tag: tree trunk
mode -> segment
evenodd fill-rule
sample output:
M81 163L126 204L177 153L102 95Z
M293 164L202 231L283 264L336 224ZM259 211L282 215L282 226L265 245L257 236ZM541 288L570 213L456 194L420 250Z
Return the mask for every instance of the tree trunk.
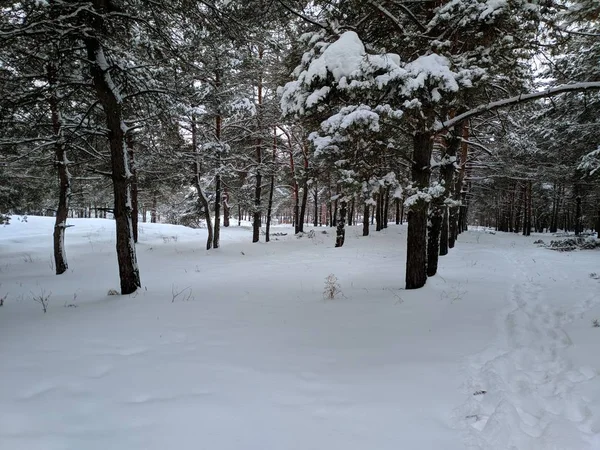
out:
M308 194L308 180L306 174L303 181L303 189L301 205L299 216L298 218L299 222L299 231L304 233L304 226L306 211L307 202Z
M94 87L99 101L102 106L106 116L107 127L109 131L109 142L111 158L114 198L114 212L116 227L116 246L122 295L134 293L141 285L133 236L131 192L131 177L125 139L125 131L127 127L123 121L122 114L122 99L118 90L111 77L108 65L100 42L95 37L86 37L85 42ZM93 28L99 30L102 26L100 17L93 20ZM103 8L104 0L94 0L94 6L99 9Z
M132 134L131 133L126 136L131 176L131 183L132 227L134 243L138 243L138 223L139 219L138 186L137 172L135 164L134 143Z
M390 193L390 187L388 186L385 190L384 206L383 217L383 228L387 228L388 226L389 205Z
M447 255L450 247L450 235L452 231L450 229L450 208L444 204L446 199L452 199L454 196L453 188L455 187L454 178L456 167L456 157L460 144L460 137L463 127L462 123L456 126L454 130L454 134L447 138L447 143L440 171L440 180L443 182L445 190L441 205L443 212L441 220L439 247L439 256Z
M576 198L576 202L575 223L575 235L580 235L583 230L582 219L582 212L581 203L582 201L581 196L578 195Z
M345 231L346 209L346 201L342 200L341 205L340 216L337 224L336 235L336 240L335 247L342 247L344 243L345 239Z
M213 240L213 228L210 211L210 205L206 196L202 189L201 184L200 154L197 143L197 127L195 115L192 115L191 121L192 139L192 150L195 156L195 169L194 182L198 197L198 207L199 211L204 211L208 234L207 238L206 249L209 250L212 248Z
M404 204L405 201L404 194L401 200L400 198L400 217L399 224L401 225L403 224L404 216L405 205Z
M275 180L275 173L276 151L277 147L276 146L277 142L276 129L274 131L273 151L272 158L272 163L270 181L270 186L268 202L267 210L266 227L266 232L265 241L268 242L270 241L270 231L273 201L274 190Z
M425 285L427 277L427 235L428 203L420 198L411 205L408 217L407 256L405 282L406 280L406 289L418 289ZM415 133L413 140L413 151L412 180L416 188L420 191L427 189L429 185L432 144L431 133L427 131L420 131Z
M230 225L230 216L229 195L226 188L225 188L223 196L223 213L224 217L223 226L225 227L229 227Z
M381 231L382 227L383 229L382 222L382 206L383 202L382 193L381 194L382 190L383 189L379 188L379 192L376 195L376 209L375 213L376 231Z
M318 191L316 181L314 184L314 224L313 222L314 227L317 227L318 225L319 216L318 211Z
M353 225L354 216L355 212L355 197L353 197L351 203L350 211L348 215L348 225L351 226Z
M51 62L47 67L47 72L49 84L51 88L51 95L49 99L53 132L56 140L54 145L55 155L55 164L57 168L59 183L59 193L53 237L55 269L57 275L64 273L68 268L65 246L65 231L67 227L67 221L69 209L69 202L71 194L71 177L68 168L69 161L68 161L62 127L62 122L58 102L58 97L55 89L56 77L56 68Z
M256 143L256 161L257 165L255 193L254 198L253 227L253 235L252 242L254 243L259 242L261 223L261 205L262 183L261 164L262 166L262 149L263 143L261 138L259 137ZM258 131L261 132L262 122L262 104L263 86L262 73L259 77L257 89L257 111ZM261 47L258 53L258 59L262 62L263 54L263 48Z
M369 205L365 202L364 206L363 221L363 236L368 236L369 234Z
M220 219L222 198L221 185L221 175L220 173L222 161L221 154L221 136L222 120L220 115L215 116L215 136L218 144L217 149L218 153L217 160L217 172L215 178L215 196L214 205L215 215L213 239L213 248L219 248L220 244L220 227L221 223ZM217 72L216 81L216 85L219 86L219 78Z
M427 276L432 277L437 273L438 263L440 251L440 233L442 228L442 224L444 213L442 208L432 208L430 214L428 230L427 255Z

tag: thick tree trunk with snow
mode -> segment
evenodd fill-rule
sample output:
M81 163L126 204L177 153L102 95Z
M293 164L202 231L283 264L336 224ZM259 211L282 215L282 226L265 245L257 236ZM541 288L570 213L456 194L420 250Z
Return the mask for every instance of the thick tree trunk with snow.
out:
M425 285L427 277L427 235L428 203L422 199L418 199L411 205L408 215L407 256L405 282L406 280L406 289L418 289ZM429 185L432 144L431 133L426 131L418 131L413 138L413 151L412 180L416 188L420 191L427 189Z
M131 175L125 139L126 128L123 121L122 112L122 99L110 75L110 68L106 60L102 46L96 38L88 37L85 42L93 83L99 102L102 106L105 113L109 138L114 198L114 208L113 212L116 224L116 247L118 260L121 290L122 295L134 293L141 285L133 235L131 192ZM98 0L94 3L104 3Z
M221 136L222 120L220 115L217 115L215 119L215 134L218 145L217 149L218 153L217 162L217 171L215 179L215 217L213 239L213 248L219 248L220 244L220 226L221 222L220 220L222 196L221 187L221 176L220 172L222 160L221 155ZM219 86L219 78L217 72L216 82Z

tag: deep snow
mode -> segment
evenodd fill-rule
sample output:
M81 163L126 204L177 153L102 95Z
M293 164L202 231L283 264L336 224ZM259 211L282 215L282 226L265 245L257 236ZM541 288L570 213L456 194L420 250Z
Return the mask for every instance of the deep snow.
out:
M531 244L540 237L472 231L461 236L456 248L440 261L440 272L420 291L403 291L405 227L394 226L365 238L351 226L344 248L334 249L332 229L317 229L314 237L295 238L290 228L276 227L277 238L270 243L250 244L251 229L235 226L222 230L222 249L204 251L205 231L157 224L141 224L138 252L143 288L132 296L107 296L108 289L118 289L113 221L97 219L71 219L66 239L70 271L60 276L53 275L51 252L52 218L29 217L26 223L15 217L10 225L0 228L0 297L8 294L0 314L0 449L209 449L213 450L268 449L409 449L600 449L600 356L597 350L600 331L591 322L600 316L600 281L589 274L598 271L599 251L556 253ZM334 300L323 300L324 280L331 272L337 276L343 293ZM31 298L43 293L50 296L47 315ZM173 301L172 292L185 291Z

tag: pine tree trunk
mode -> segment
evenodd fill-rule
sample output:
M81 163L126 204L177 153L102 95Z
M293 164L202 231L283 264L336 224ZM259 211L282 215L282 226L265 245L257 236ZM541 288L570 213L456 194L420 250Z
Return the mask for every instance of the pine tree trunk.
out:
M369 234L369 205L365 202L364 206L363 221L363 236L368 236Z
M336 238L335 247L342 247L344 243L345 239L345 229L346 211L347 213L346 206L346 201L341 201L340 216L337 225L336 234Z
M578 195L576 198L576 202L575 223L575 235L580 235L583 230L582 219L582 210L581 205L582 201L581 196Z
M444 213L442 208L432 208L430 214L428 230L427 253L427 276L432 277L437 273L440 250L440 233L442 228L442 224Z
M331 224L332 227L336 227L337 225L337 218L338 204L338 200L336 199L333 203L332 213Z
M407 254L406 271L406 289L418 289L425 285L427 277L427 235L428 203L423 200L417 200L411 207L408 216ZM420 131L415 133L413 140L413 150L412 181L417 189L423 190L429 187L431 153L432 149L432 141L430 131Z
M348 215L348 225L351 226L353 225L354 216L355 212L355 197L353 197L351 203L350 211Z
M404 216L405 204L404 206L405 199L404 194L403 196L400 200L400 217L399 224L402 225L403 225L404 220Z
M55 164L57 168L59 183L59 193L53 237L55 269L57 275L64 273L68 268L65 246L65 231L67 227L67 221L69 209L69 202L71 194L71 177L68 168L68 161L63 134L61 117L58 102L58 97L55 90L56 76L56 68L51 62L47 67L48 80L51 90L51 95L49 100L53 132L56 140L54 145L55 155Z
M461 141L459 137L462 132L464 124L460 123L454 129L454 134L450 135L447 139L444 158L440 170L440 181L443 182L445 190L444 194L440 200L439 206L442 210L439 245L439 256L447 255L450 247L450 235L452 231L450 229L450 214L449 207L445 205L445 199L452 199L455 195L453 188L455 187L454 178L456 170L456 158Z
M230 225L230 217L231 211L230 213L229 199L229 195L226 188L225 187L223 198L223 214L224 218L223 225L225 227L229 227Z
M382 202L381 187L379 191L376 195L376 206L375 215L376 231L381 231L382 227L382 213L381 215L382 210L381 205L382 207Z
M388 186L385 190L384 206L383 217L383 228L388 228L388 223L389 207L390 191L390 187Z
M308 178L305 174L303 181L303 188L301 205L299 217L298 216L299 224L299 231L304 233L304 227L306 211L308 194Z
M396 225L399 225L400 223L400 199L397 198L394 200L395 204L395 221Z
M268 202L267 209L266 228L266 232L265 241L268 242L270 241L270 230L272 215L273 198L274 194L275 178L275 173L276 151L277 147L276 146L276 133L274 133L273 151L272 158L272 164L270 182L270 186Z
M314 227L317 227L319 218L317 217L319 216L318 211L318 191L316 182L315 181L314 188L314 224L313 222Z
M212 248L213 240L213 228L210 210L210 205L206 196L202 189L201 184L200 154L197 143L197 127L195 115L192 115L191 120L192 142L192 150L195 156L195 167L194 182L198 197L198 210L203 212L204 210L208 236L207 237L206 250L210 250Z
M131 176L131 185L132 223L134 244L138 242L138 225L139 217L138 194L138 185L137 172L135 163L134 146L133 136L129 133L126 137L129 160Z
M221 136L222 120L220 115L217 115L215 119L215 136L218 144L217 171L215 178L215 195L214 206L215 214L213 240L213 248L219 248L220 244L220 231L221 219L220 221L222 196L221 187L221 175L220 173L222 161L221 154ZM216 79L217 87L219 84L218 73Z
M256 158L257 168L254 201L253 226L253 235L252 242L254 243L259 242L261 223L261 215L262 175L261 171L262 159L262 149L263 143L261 138L259 137L256 144ZM257 100L258 108L257 112L258 130L260 133L262 125L262 108L263 84L262 73L259 77L257 89ZM263 54L263 48L261 47L258 53L258 59L262 62Z
M133 235L131 193L131 177L124 132L127 128L123 122L122 113L122 99L111 77L108 64L99 41L93 37L86 37L85 42L93 83L99 102L102 106L106 116L107 128L109 132L109 143L111 158L114 198L114 212L116 227L116 246L121 288L121 294L126 295L135 292L141 285ZM101 19L96 18L92 27L98 30L102 27ZM94 0L95 6L103 5L103 0Z

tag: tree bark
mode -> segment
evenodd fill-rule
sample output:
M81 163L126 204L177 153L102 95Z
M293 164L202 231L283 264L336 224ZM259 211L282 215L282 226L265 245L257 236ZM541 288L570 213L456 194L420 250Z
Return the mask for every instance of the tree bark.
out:
M257 166L255 191L254 200L253 225L253 235L252 242L254 243L259 242L261 223L261 206L262 184L262 175L261 171L262 159L262 147L263 145L262 138L258 137L256 144L256 160ZM257 89L257 109L258 131L261 132L262 122L262 108L263 84L262 73L259 77ZM263 55L263 48L261 47L258 54L258 59L262 61Z
M582 210L581 205L582 201L581 196L578 195L576 198L576 202L575 223L575 235L580 235L583 230L582 219Z
M200 154L197 143L197 127L195 115L192 115L191 121L192 137L192 149L195 156L195 169L194 182L198 197L198 207L199 211L204 211L208 235L207 237L206 250L210 250L212 248L213 240L213 228L210 211L210 205L206 196L202 189L201 184Z
M138 243L138 223L139 219L138 186L137 170L135 165L134 144L132 133L129 133L126 137L131 176L132 220L132 227L134 243Z
M314 224L313 222L314 227L317 227L318 225L319 216L318 211L318 191L316 181L314 184Z
M274 190L275 180L275 175L276 167L275 169L276 155L277 143L276 128L274 131L273 149L272 158L272 163L270 181L270 186L268 202L267 210L266 227L266 232L265 241L268 242L270 241L270 230L272 215L272 210Z
M389 186L384 190L385 194L384 202L383 221L383 228L387 228L388 226L389 205L390 193L390 188Z
M445 153L440 171L440 179L444 184L445 192L443 198L442 203L447 199L452 199L454 195L453 187L455 187L454 178L456 167L456 157L460 144L460 136L463 128L463 124L458 124L454 130L454 134L451 134L447 141ZM440 231L439 250L439 256L447 255L450 247L450 209L447 205L443 205L443 211Z
M111 159L114 199L114 213L116 225L116 247L120 278L121 294L125 295L135 292L141 285L133 235L131 193L131 175L126 147L125 136L126 126L123 121L122 114L122 98L110 75L110 68L105 58L104 51L98 39L91 37L86 37L85 42L94 87L99 101L102 106L106 116L106 121L109 132L109 143ZM94 7L102 10L106 0L94 0ZM98 31L101 27L100 19L96 18L92 26Z
M382 222L382 203L383 205L382 190L380 186L378 193L376 195L376 208L375 215L376 231L381 231L382 227L383 229Z
M229 199L229 195L226 188L225 188L223 196L223 213L224 217L223 226L225 227L229 227L230 225L230 212Z
M215 136L218 144L217 149L218 153L217 158L217 172L215 178L215 198L214 203L215 215L213 239L213 248L219 248L220 244L220 225L221 223L220 218L222 197L221 186L221 176L220 172L221 168L221 136L222 120L220 115L217 115L215 119ZM217 72L216 81L217 87L219 84L219 78Z
M346 205L346 201L342 199L341 203L340 216L337 224L336 233L336 240L335 247L342 247L344 243L345 239L345 229L346 211L347 213Z
M427 278L427 219L428 203L420 198L410 208L408 216L407 256L405 280L407 289L418 289L425 285ZM427 189L429 185L432 144L431 133L427 131L417 131L413 139L413 151L412 180L416 188L420 191Z
M368 236L369 234L369 205L365 202L364 206L363 219L363 236Z
M55 164L57 169L59 181L59 192L53 238L55 269L57 275L64 273L68 268L65 246L65 231L67 227L67 222L71 192L71 177L68 168L69 162L67 156L63 134L61 117L59 109L59 101L55 86L56 82L56 67L50 62L47 67L47 71L48 79L51 90L49 101L53 131L55 138L54 150L55 152Z

